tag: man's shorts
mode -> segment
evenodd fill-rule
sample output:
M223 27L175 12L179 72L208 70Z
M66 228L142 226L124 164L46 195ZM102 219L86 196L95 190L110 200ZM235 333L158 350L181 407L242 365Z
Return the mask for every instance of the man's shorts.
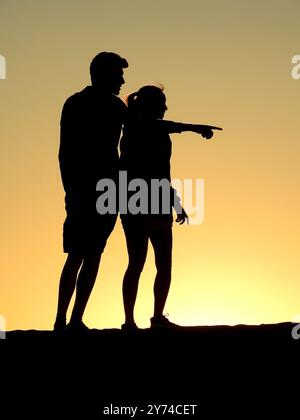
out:
M69 253L74 252L84 254L95 252L101 252L104 250L107 240L114 228L117 218L117 214L113 214L99 215L96 210L95 201L87 200L84 201L67 197L66 198L66 209L67 215L63 227L63 249L65 253Z

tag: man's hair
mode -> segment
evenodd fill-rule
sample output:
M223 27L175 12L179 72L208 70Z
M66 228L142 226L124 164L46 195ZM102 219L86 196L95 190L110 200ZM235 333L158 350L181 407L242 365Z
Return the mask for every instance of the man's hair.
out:
M94 81L101 75L109 73L111 70L116 69L128 68L128 61L117 54L112 52L101 52L94 57L90 65L90 73L92 82Z

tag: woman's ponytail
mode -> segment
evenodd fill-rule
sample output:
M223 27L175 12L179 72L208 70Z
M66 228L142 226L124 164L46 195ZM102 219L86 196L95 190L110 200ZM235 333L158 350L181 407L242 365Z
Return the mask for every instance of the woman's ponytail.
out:
M129 112L131 113L135 113L136 104L135 103L137 95L137 92L134 92L129 95L128 96L126 100Z

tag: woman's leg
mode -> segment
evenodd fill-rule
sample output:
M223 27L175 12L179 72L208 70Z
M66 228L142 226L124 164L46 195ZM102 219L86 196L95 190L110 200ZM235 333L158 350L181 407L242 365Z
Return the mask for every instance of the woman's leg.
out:
M170 288L171 278L172 252L172 229L171 227L165 228L154 230L150 233L150 239L154 249L155 257L155 262L157 270L154 286L154 317L158 317L162 316L168 294Z
M123 300L125 315L125 323L134 323L134 309L138 288L138 284L141 272L142 272L146 258L148 246L148 236L146 232L138 228L126 228L124 230L126 238L127 248L129 259L128 266L123 279Z

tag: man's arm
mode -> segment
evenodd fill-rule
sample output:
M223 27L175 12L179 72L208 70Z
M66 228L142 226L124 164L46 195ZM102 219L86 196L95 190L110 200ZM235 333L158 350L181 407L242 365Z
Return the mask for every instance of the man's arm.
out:
M81 131L79 114L77 105L71 97L65 103L62 112L60 126L59 162L62 180L66 191L79 183L81 174L80 173L80 164L83 158L84 153L80 148L80 143Z

